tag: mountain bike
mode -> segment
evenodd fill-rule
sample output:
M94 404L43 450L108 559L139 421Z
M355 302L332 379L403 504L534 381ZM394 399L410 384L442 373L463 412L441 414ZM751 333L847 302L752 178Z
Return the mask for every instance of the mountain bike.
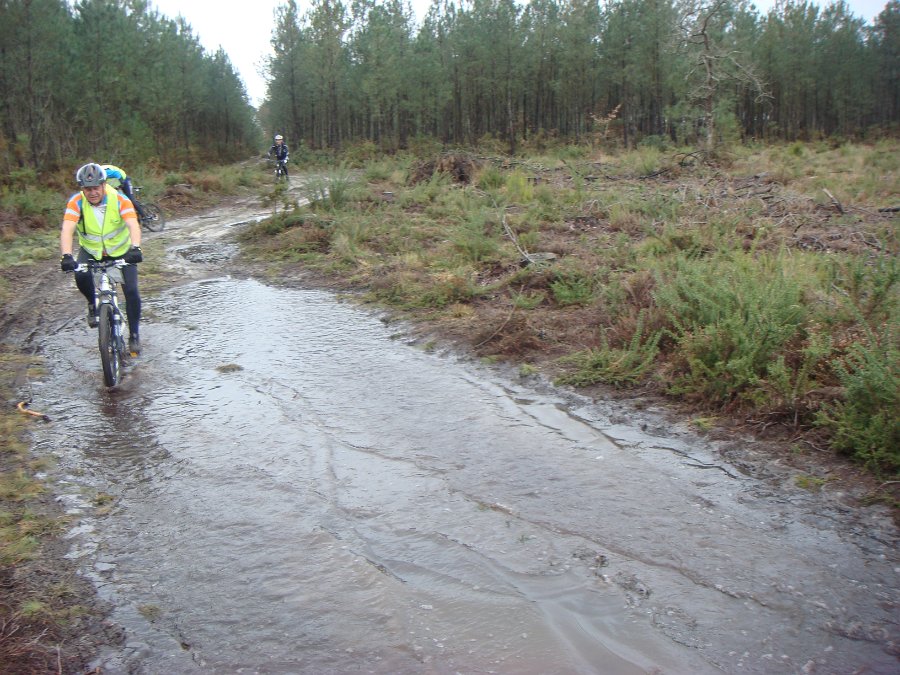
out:
M75 272L89 272L93 275L94 285L94 301L96 316L98 320L98 341L104 380L107 387L114 387L122 381L123 367L127 352L123 327L126 320L118 305L117 288L123 281L121 269L129 264L120 259L101 261L92 260L78 265Z
M142 228L152 232L158 232L163 230L165 226L165 217L159 206L153 203L138 202L135 197L135 208L138 209L138 203L140 206L140 210L144 215L138 217ZM143 189L139 186L133 186L132 191L135 196Z
M286 162L282 160L275 160L275 168L274 172L275 180L276 184L282 180L288 180L288 176L286 166Z

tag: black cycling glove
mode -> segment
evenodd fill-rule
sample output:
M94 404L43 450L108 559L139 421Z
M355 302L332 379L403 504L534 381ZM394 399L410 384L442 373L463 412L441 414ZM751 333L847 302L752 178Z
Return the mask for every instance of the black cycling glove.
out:
M72 254L65 254L61 256L60 263L61 270L65 272L69 272L74 271L77 267L77 263L75 259Z
M131 264L138 263L142 262L143 258L141 248L137 246L132 246L128 251L123 257L124 261Z

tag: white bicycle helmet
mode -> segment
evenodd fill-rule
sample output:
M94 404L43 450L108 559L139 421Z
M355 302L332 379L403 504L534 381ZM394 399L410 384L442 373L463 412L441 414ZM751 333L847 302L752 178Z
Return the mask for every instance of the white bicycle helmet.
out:
M94 187L102 185L107 179L105 170L99 165L95 163L88 163L79 168L76 174L76 182L81 187Z
M276 135L274 138L274 140L283 140L283 136L281 135Z

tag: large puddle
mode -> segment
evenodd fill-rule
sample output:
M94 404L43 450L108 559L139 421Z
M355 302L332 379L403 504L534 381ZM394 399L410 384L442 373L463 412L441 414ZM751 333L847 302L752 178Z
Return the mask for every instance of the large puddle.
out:
M325 292L273 288L252 280L223 277L192 283L145 302L144 353L114 392L103 388L93 332L77 321L42 345L50 369L34 396L55 423L34 430L38 448L59 458L61 491L78 524L71 533L72 552L115 608L111 617L127 634L124 648L111 648L95 663L105 673L896 673L898 566L895 542L868 530L836 527L837 514L819 511L802 493L778 494L725 463L686 431L571 398L479 365L411 345L391 326Z

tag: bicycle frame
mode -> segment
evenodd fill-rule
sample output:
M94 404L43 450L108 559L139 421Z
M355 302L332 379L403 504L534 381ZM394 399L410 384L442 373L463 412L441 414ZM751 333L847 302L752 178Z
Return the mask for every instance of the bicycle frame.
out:
M102 304L110 304L119 312L117 297L117 286L123 283L121 268L129 263L118 260L104 263L89 264L94 277L95 291L95 306L98 310Z
M105 384L110 387L121 382L121 368L127 353L123 331L124 317L118 305L117 286L123 283L122 268L130 264L120 260L90 261L78 265L75 272L88 272L92 274L94 283L94 297L95 311L98 318L98 346L100 351Z
M144 213L137 216L142 229L152 232L158 232L163 230L165 226L165 218L163 213L157 204L146 202L137 198L137 196L141 191L143 187L132 185L133 196L132 200L138 213Z
M274 173L276 182L287 176L286 171L286 161L275 159L275 168Z
M143 206L144 202L137 198L143 187L139 186L132 185L132 191L133 195L132 200L137 211L138 206ZM143 220L139 217L138 217L139 221ZM141 222L142 226L143 228L143 222Z

